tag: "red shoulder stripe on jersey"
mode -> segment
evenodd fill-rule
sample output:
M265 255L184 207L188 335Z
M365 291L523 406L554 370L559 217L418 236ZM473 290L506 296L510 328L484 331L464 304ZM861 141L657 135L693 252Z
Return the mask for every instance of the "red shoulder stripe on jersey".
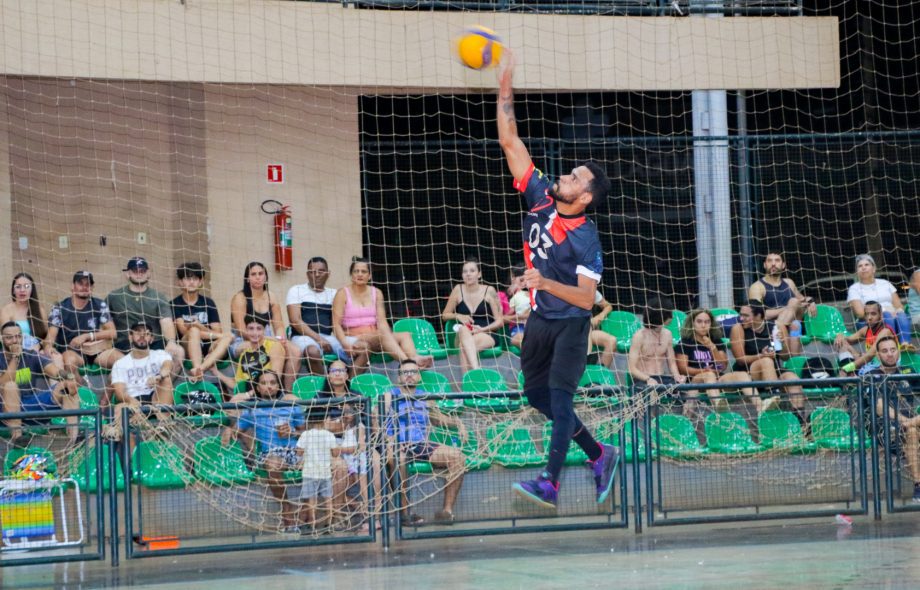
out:
M515 179L513 184L514 188L521 192L525 191L535 169L534 163L532 163L521 179Z
M582 225L586 222L586 217L582 216L577 218L565 218L557 215L554 219L550 228L550 232L556 244L560 244L565 241L568 232L574 230Z

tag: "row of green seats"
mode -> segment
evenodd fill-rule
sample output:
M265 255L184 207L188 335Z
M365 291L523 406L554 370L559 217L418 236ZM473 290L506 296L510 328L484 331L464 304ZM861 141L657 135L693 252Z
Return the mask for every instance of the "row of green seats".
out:
M754 441L745 419L739 414L732 412L710 414L705 420L706 446L701 445L691 421L684 416L673 414L659 416L653 420L653 444L661 455L677 459L694 459L713 453L735 455L745 455L774 450L796 453L809 453L820 449L850 452L858 448L858 437L847 412L838 408L820 407L811 414L811 426L812 440L807 439L796 416L786 411L765 412L758 418L759 443ZM864 432L865 444L870 445L869 440Z

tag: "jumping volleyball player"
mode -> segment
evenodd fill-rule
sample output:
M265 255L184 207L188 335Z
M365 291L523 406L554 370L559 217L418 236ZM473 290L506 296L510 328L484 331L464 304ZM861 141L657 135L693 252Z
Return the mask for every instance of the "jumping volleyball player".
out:
M536 169L524 144L518 135L513 105L512 79L514 56L507 50L500 69L497 120L499 140L514 179L514 187L524 194L529 209L523 221L526 286L531 290L531 313L525 329L521 353L521 366L524 378L524 393L532 406L553 422L548 463L538 479L514 484L515 491L525 499L545 507L554 508L558 503L559 477L572 439L586 452L595 479L597 503L603 503L609 495L619 460L619 450L612 446L599 444L574 412L574 394L585 367L592 305L603 268L601 248L595 224L585 217L585 210L592 204L603 200L610 189L610 182L602 168L594 162L585 162L554 183Z

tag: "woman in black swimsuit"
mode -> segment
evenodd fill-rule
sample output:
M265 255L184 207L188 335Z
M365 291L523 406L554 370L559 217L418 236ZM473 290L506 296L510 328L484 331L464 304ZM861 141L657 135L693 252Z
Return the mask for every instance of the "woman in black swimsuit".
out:
M464 262L462 269L463 283L454 286L442 314L442 318L445 322L451 320L456 321L457 344L460 349L461 368L463 372L480 367L479 351L497 346L499 342L496 333L503 325L500 303L495 288L481 284L481 274L478 260L469 259Z

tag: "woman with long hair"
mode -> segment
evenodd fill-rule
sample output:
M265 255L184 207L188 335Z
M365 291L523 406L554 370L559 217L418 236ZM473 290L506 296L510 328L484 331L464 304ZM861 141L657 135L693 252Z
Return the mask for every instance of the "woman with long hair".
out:
M25 272L20 272L13 277L11 288L11 301L0 309L0 325L10 321L16 322L22 330L23 338L23 349L41 353L41 343L46 338L48 330L47 316L39 300L38 288L31 275ZM51 358L59 367L63 367L63 360L59 353L53 351Z
M463 262L461 275L463 282L454 286L442 313L442 320L447 321L455 321L459 327L456 331L456 339L460 352L461 369L463 373L480 367L479 352L499 345L497 332L503 325L503 317L500 303L494 287L482 284L482 276L478 260L468 259Z
M285 359L283 374L283 382L286 390L291 390L299 370L300 358L300 350L286 338L281 305L277 297L269 291L267 267L262 262L252 261L245 266L242 289L235 294L231 300L231 323L236 336L230 348L232 356L238 356L239 347L244 343L243 335L246 331L246 317L260 318L266 325L266 336L278 340L284 345Z

